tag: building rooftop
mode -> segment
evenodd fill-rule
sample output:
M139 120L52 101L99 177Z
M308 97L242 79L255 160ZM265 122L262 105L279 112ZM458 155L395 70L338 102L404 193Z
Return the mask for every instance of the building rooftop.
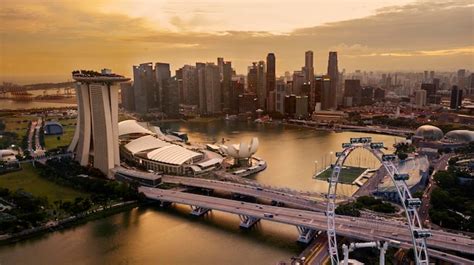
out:
M187 162L193 160L191 159L202 157L202 154L192 151L177 145L172 144L172 145L165 146L154 150L150 152L146 155L148 159L164 163L176 165L181 165Z
M109 69L102 69L102 71L98 72L90 70L76 70L72 72L72 76L74 80L81 82L123 82L128 81L131 79L117 74L112 73Z

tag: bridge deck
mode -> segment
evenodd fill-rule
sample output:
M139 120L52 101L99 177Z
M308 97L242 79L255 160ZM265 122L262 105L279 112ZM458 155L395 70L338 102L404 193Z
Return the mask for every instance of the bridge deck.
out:
M250 216L261 219L298 226L305 227L316 230L327 230L327 221L324 213L280 207L271 206L225 199L174 191L144 187L140 187L139 191L144 193L147 198L156 200L196 206L230 213ZM358 218L342 216L338 216L336 219L338 235L368 241L390 239L400 241L403 247L411 247L411 237L406 226L402 223L392 222L362 218ZM432 232L433 236L427 240L429 247L445 250L457 251L470 254L474 254L474 241L466 236L435 230Z

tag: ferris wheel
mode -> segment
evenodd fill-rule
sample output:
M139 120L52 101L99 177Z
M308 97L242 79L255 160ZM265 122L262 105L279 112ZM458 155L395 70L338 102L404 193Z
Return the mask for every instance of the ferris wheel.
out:
M361 138L351 138L349 143L342 143L343 152L336 152L337 159L334 165L332 165L332 172L328 181L329 185L327 197L327 223L328 227L327 231L329 250L332 265L339 265L339 258L338 254L336 224L335 219L336 197L337 185L340 173L347 157L357 148L362 148L368 151L376 157L385 168L393 183L397 191L397 193L406 215L408 227L412 240L413 248L415 259L417 265L428 265L429 263L426 240L431 234L429 230L423 228L417 210L421 205L421 200L417 198L413 198L406 183L409 178L408 174L399 173L397 168L393 163L397 158L394 154L386 155L380 150L384 147L383 143L373 143L371 137L365 137Z

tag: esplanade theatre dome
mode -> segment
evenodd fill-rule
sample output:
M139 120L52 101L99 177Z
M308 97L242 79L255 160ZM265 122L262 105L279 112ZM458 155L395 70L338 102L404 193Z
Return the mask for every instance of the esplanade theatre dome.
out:
M440 140L443 138L443 134L442 130L437 127L430 125L421 125L415 132L415 136L423 138L425 140L435 141Z
M445 135L445 139L446 139L457 142L466 142L466 143L474 141L474 131L466 130L454 130L449 132Z

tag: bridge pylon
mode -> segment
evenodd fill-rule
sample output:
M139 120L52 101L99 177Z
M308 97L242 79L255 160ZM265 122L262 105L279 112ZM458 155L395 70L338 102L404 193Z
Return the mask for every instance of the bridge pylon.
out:
M251 216L243 215L239 215L240 221L241 219L240 227L243 228L247 229L252 227L253 226L258 222L260 221L260 218L258 218Z
M314 237L316 233L316 230L312 229L302 226L297 226L297 229L299 233L299 236L297 240L298 242L306 244L309 244Z
M210 209L197 206L191 206L192 211L191 212L192 215L196 216L200 216L204 215L212 209Z

